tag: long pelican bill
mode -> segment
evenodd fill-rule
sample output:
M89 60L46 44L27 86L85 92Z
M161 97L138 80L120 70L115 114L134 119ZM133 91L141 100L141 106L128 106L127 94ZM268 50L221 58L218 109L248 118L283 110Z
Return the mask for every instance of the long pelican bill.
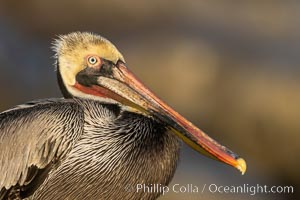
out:
M78 83L75 87L83 92L104 97L110 98L136 109L143 113L151 115L158 119L163 123L188 145L197 151L207 156L225 163L234 167L244 174L246 170L246 163L243 158L242 158L227 148L221 145L206 134L178 113L160 99L152 92L140 81L136 78L132 72L127 68L123 62L120 61L112 67L109 75L98 75L94 83L87 86L83 86Z

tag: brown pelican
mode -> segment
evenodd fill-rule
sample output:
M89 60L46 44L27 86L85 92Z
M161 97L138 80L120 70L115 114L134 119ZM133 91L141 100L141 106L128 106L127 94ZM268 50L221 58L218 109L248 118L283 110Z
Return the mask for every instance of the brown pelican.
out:
M232 166L244 173L246 169L245 161L227 148L219 144L167 105L142 84L125 65L125 61L122 55L113 44L101 36L89 33L76 32L59 37L55 42L54 47L56 53L58 82L65 98L40 100L17 106L0 114L0 199L68 200L155 199L159 196L160 192L147 193L134 191L136 184L156 184L167 185L170 181L174 174L178 158L179 146L178 137L194 149L209 156ZM128 186L133 189L129 191Z

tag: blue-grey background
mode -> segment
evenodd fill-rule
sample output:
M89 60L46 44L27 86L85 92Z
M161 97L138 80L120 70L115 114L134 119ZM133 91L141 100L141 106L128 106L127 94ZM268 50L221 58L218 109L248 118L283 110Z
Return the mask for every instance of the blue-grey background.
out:
M206 158L183 145L179 166L171 185L178 183L182 185L192 184L199 187L199 193L177 193L171 192L165 195L162 200L177 199L295 199L297 195L279 194L227 194L211 193L207 190L201 193L204 184L231 185L265 185L293 186L296 193L299 188L300 180L299 165L300 97L300 1L262 1L256 0L234 1L200 1L186 0L162 1L158 0L146 1L130 0L126 1L116 0L108 1L86 0L29 0L25 1L11 0L0 0L0 110L4 110L18 104L35 99L61 96L55 79L53 53L50 49L51 42L57 35L75 31L89 31L101 34L113 42L124 55L128 65L147 85L174 108L218 141L244 157L248 165L248 172L243 176L232 168L221 163Z

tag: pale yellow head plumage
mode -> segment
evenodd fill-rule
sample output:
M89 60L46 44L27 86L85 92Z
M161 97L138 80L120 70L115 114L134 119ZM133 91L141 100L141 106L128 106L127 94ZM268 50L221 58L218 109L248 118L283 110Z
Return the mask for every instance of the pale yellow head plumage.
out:
M60 72L62 76L65 85L70 86L75 84L75 77L78 72L85 68L85 59L87 55L92 54L98 55L100 57L115 63L119 60L125 62L123 56L118 50L111 42L104 38L99 35L94 34L86 32L75 32L65 35L61 35L54 43L54 48L53 48L56 53L56 57L60 67Z

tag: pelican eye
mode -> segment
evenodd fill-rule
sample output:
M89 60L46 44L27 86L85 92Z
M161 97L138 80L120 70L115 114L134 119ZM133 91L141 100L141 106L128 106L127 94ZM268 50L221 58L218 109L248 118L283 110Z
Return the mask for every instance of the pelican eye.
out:
M89 56L87 59L89 65L94 66L99 64L100 62L100 58L96 56Z

